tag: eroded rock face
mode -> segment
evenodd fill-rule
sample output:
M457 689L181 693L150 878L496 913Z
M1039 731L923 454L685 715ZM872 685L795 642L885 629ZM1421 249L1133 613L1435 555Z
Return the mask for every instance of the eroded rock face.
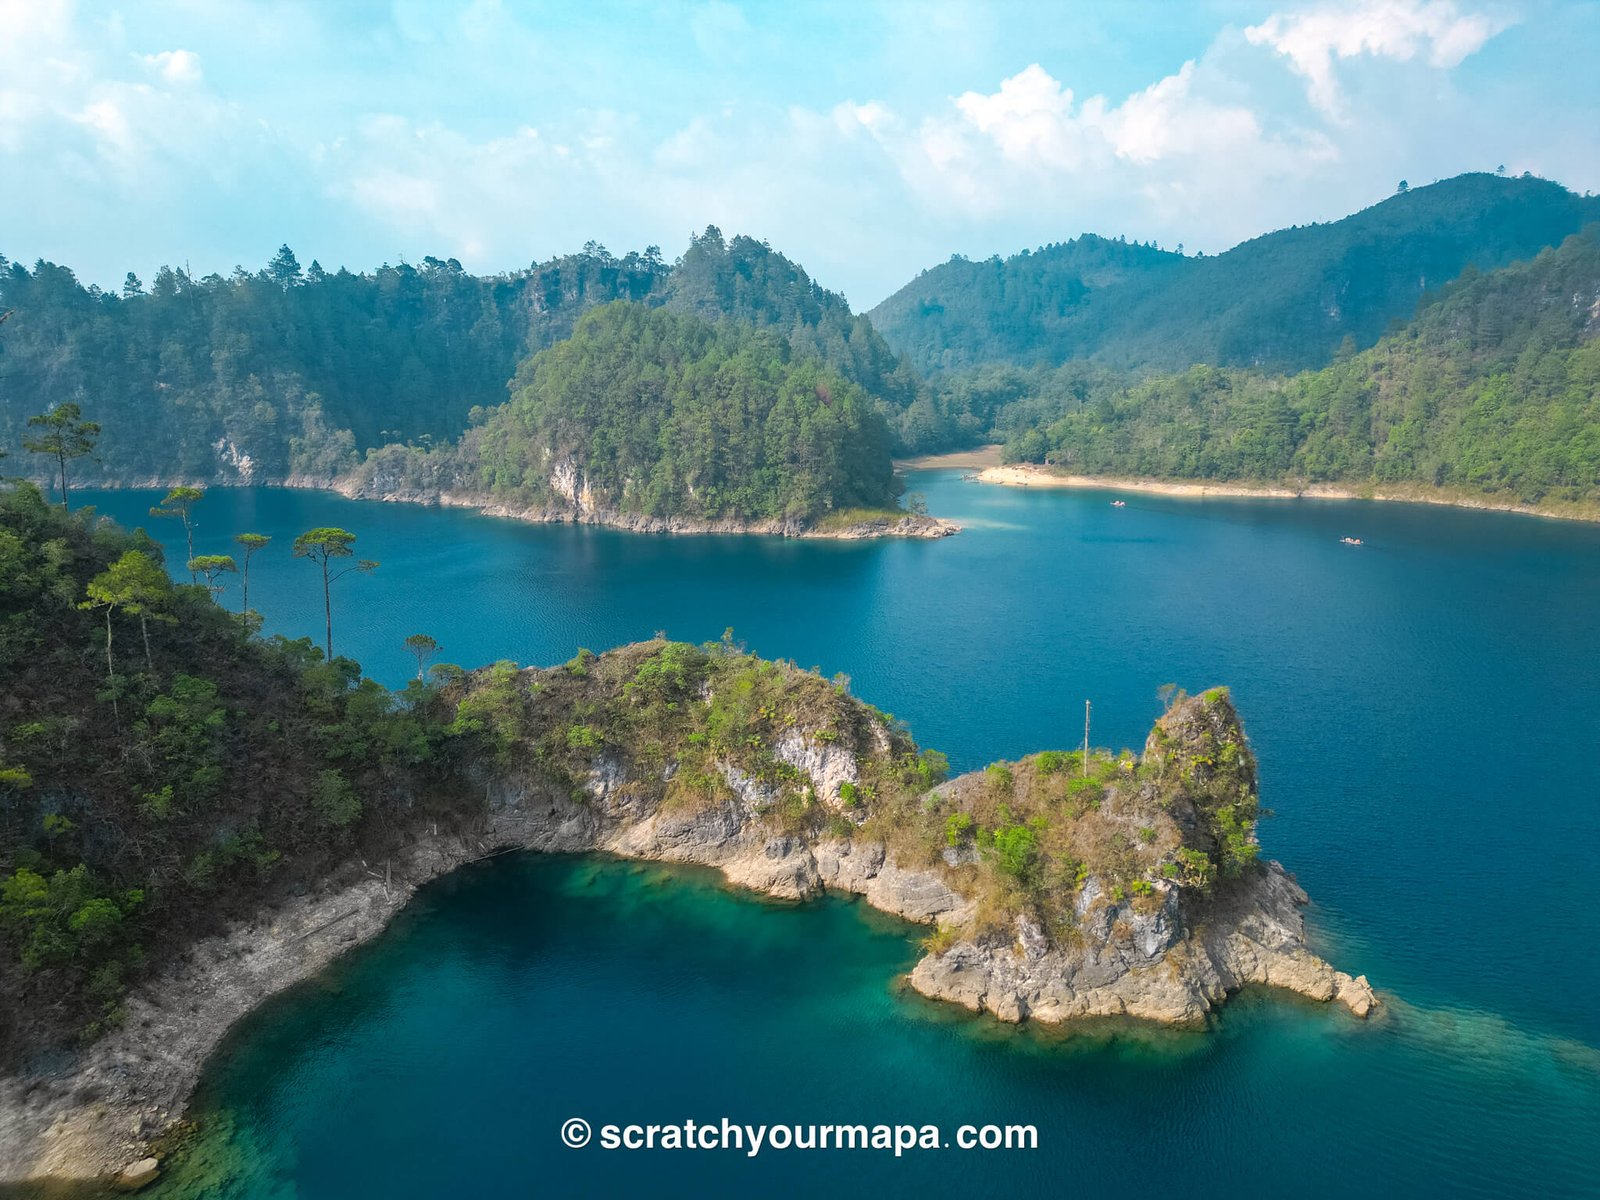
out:
M927 955L916 966L910 980L918 991L1011 1021L1026 1019L1056 1022L1082 1017L1129 1016L1173 1024L1198 1024L1230 993L1250 983L1280 987L1320 1001L1337 1000L1358 1016L1367 1016L1377 1001L1365 978L1354 979L1334 969L1307 948L1301 907L1308 899L1279 864L1263 863L1224 890L1190 930L1179 890L1170 887L1153 910L1140 912L1127 902L1105 903L1093 879L1086 883L1079 901L1086 914L1081 940L1068 948L1053 947L1035 927L1020 927L1017 943L960 940L944 953Z
M854 752L835 743L818 741L793 728L785 731L774 744L773 753L778 760L795 768L812 780L819 796L831 806L838 807L841 798L840 789L843 784L857 785L860 780L859 762Z

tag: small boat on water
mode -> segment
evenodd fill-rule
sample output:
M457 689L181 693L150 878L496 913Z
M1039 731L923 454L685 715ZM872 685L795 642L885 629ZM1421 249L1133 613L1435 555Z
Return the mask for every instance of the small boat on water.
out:
M1126 502L1120 499L1111 501L1111 506L1121 508L1126 506Z
M1342 544L1353 546L1359 546L1363 545L1363 539L1346 536L1340 539Z

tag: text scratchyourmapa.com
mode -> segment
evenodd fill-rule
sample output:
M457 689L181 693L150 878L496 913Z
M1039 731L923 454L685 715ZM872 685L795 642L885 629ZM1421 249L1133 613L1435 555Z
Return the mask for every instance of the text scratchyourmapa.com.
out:
M963 1124L948 1132L938 1125L794 1124L744 1124L725 1118L701 1123L691 1119L671 1124L601 1124L596 1145L605 1150L732 1151L755 1157L766 1151L861 1150L888 1152L898 1158L909 1152L949 1149L972 1150L1032 1150L1038 1147L1037 1127L1030 1124ZM577 1150L595 1141L595 1131L586 1119L574 1117L564 1122L561 1128L562 1143Z

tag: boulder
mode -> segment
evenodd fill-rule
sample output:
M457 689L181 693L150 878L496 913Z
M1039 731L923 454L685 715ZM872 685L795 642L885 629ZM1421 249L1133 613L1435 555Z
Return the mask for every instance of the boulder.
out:
M154 1157L148 1157L126 1165L114 1179L113 1185L117 1191L128 1192L140 1190L154 1181L159 1176L159 1161Z

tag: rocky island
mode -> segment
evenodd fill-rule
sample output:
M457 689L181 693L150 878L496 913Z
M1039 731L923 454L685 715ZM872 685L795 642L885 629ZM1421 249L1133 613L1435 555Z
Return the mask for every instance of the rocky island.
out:
M505 404L475 411L473 426L454 444L431 448L393 444L375 449L332 485L348 497L462 506L528 521L594 524L652 533L754 533L793 537L942 537L959 531L955 524L897 507L900 486L890 458L890 432L868 394L843 376L799 355L777 336L708 325L693 317L617 301L579 318L569 339L532 356L520 366Z

